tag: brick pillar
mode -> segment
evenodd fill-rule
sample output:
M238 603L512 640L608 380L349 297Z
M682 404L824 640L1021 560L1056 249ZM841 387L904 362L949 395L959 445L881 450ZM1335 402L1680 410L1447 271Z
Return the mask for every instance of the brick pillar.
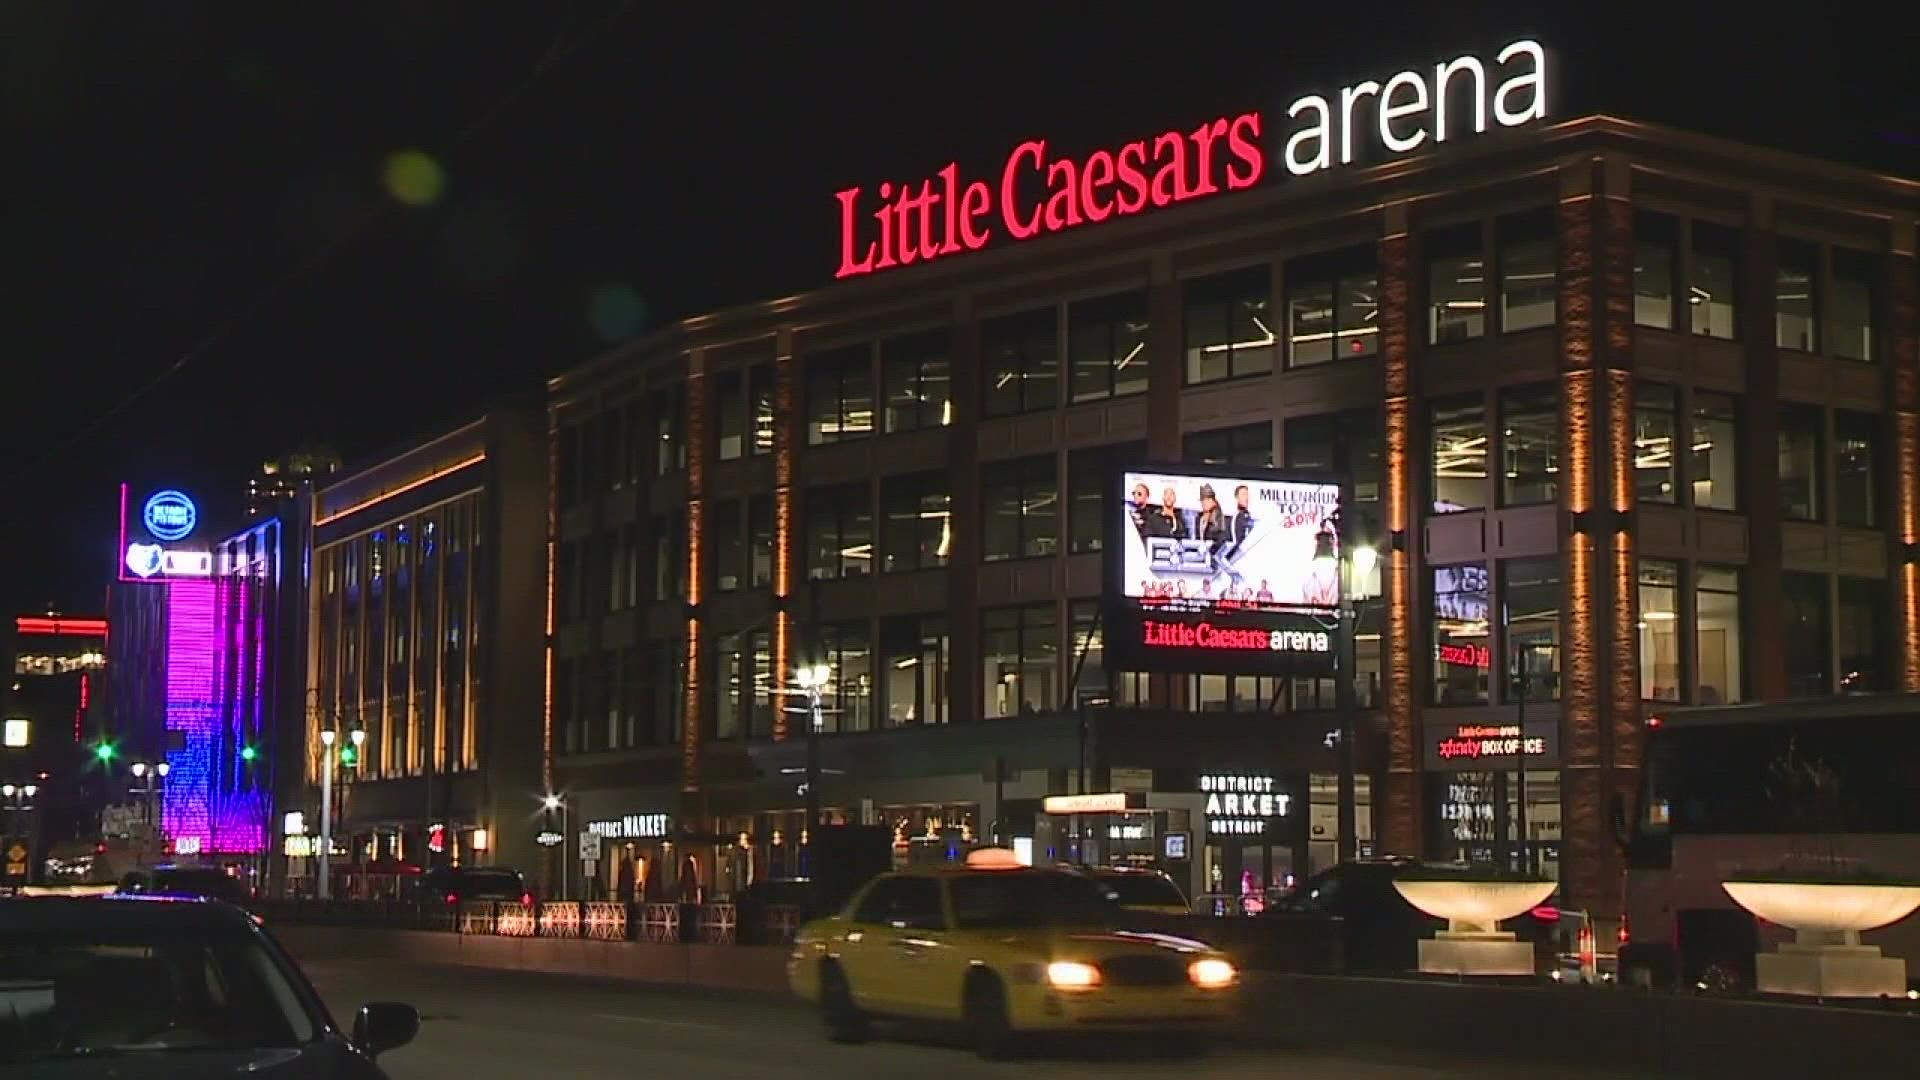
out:
M949 474L952 480L950 519L953 523L948 574L949 677L949 722L974 721L983 717L978 588L983 522L980 494L977 424L981 415L980 327L967 299L956 304L950 369L954 424L949 429Z
M772 737L782 741L789 736L785 691L793 666L794 614L787 608L793 594L793 572L796 549L797 521L793 481L798 442L795 431L799 420L792 328L784 328L777 333L773 377L773 483L773 519L774 529L772 563L775 608L771 658L775 705L772 718Z
M1603 693L1600 684L1602 616L1600 602L1601 554L1613 530L1602 522L1608 501L1601 483L1601 459L1606 437L1605 397L1596 385L1601 378L1596 355L1602 347L1597 313L1596 166L1588 159L1565 166L1559 177L1558 229L1560 256L1558 276L1558 330L1566 452L1563 468L1563 571L1566 600L1562 617L1561 677L1562 815L1562 883L1567 905L1588 908L1602 895L1607 792Z
M1424 425L1416 414L1415 308L1418 303L1415 274L1418 258L1410 228L1410 208L1404 203L1387 207L1378 258L1383 389L1383 438L1387 490L1384 520L1389 539L1382 570L1386 610L1384 677L1388 726L1385 800L1376 807L1382 853L1422 855L1420 691L1416 657L1422 656L1421 593L1413 571L1420 544L1420 530L1416 529L1425 471L1419 446Z
M701 606L704 593L704 470L708 448L707 433L708 390L705 378L705 351L697 348L689 354L685 401L686 419L684 435L687 448L686 642L685 701L681 754L681 789L691 806L700 805L705 680L703 666L706 660L702 638L704 629ZM704 820L698 810L682 816L685 820Z
M1907 692L1920 692L1920 566L1908 560L1908 545L1920 543L1920 266L1916 266L1916 236L1913 222L1896 223L1887 264L1885 292L1886 329L1885 334L1890 410L1883 443L1891 453L1892 520L1893 648L1896 677L1893 686Z
M1600 857L1599 891L1588 900L1588 911L1609 924L1624 910L1624 861L1613 832L1615 801L1626 815L1635 812L1644 738L1639 673L1634 456L1633 247L1629 170L1624 159L1604 159L1599 168L1600 193L1594 204L1595 358L1601 372L1605 424L1601 448L1603 484L1599 496L1609 511L1602 576L1606 584L1599 626L1605 675L1602 687L1609 781L1596 824L1602 832L1593 843Z

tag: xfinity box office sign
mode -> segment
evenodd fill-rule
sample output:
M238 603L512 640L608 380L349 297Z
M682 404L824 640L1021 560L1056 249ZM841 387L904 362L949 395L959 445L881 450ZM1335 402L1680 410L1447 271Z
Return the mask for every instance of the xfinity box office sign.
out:
M1347 166L1384 161L1503 128L1521 127L1546 117L1548 53L1537 41L1519 40L1484 55L1463 55L1334 88L1307 88L1283 110L1197 119L1192 127L1154 133L1109 146L1070 153L1040 137L1018 143L989 171L966 170L956 160L925 174L846 188L835 193L839 219L836 277L844 279L977 250L1002 241L1021 241L1255 187L1273 176L1305 177Z
M1339 595L1338 542L1332 522L1342 500L1340 484L1325 476L1257 468L1143 464L1116 468L1107 476L1104 535L1105 578L1102 643L1108 663L1115 670L1204 672L1226 674L1322 674L1334 671Z

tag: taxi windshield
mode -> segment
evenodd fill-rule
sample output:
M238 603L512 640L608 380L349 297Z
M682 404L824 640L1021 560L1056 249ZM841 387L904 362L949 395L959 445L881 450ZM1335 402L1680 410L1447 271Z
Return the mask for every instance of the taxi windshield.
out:
M1177 886L1167 879L1156 874L1134 873L1130 874L1103 874L1095 876L1096 882L1115 895L1120 905L1143 907L1177 907L1183 909L1187 907L1186 899Z
M1111 891L1086 878L1073 874L1042 872L1020 873L996 872L962 875L952 880L950 897L957 926L962 929L1108 925L1121 917L1122 911Z

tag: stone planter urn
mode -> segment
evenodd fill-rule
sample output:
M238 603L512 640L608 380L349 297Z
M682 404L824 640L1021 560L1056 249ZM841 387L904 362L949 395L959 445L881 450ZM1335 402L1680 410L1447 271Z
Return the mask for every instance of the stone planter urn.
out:
M1902 958L1882 956L1879 946L1861 944L1859 933L1898 922L1920 908L1920 883L1869 880L1822 880L1813 875L1804 880L1756 876L1722 881L1721 886L1734 902L1757 917L1795 930L1795 941L1756 955L1756 984L1760 992L1815 997L1865 997L1900 996L1906 992L1906 964Z
M1477 875L1465 869L1457 872L1425 872L1417 870L1395 880L1395 889L1414 907L1431 916L1448 920L1448 929L1418 943L1418 971L1429 974L1526 976L1536 974L1533 944L1519 940L1513 932L1498 930L1499 922L1526 912L1548 898L1556 888L1554 881L1500 876L1486 870Z

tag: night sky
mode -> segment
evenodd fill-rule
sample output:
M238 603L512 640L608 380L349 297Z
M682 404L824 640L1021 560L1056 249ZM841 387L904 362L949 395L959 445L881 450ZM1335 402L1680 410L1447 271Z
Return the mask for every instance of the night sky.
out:
M491 395L529 385L672 317L828 284L835 264L836 188L927 176L949 160L992 170L1017 141L1040 134L1071 147L1118 141L1370 77L1535 35L1556 52L1554 116L1606 110L1920 177L1920 85L1912 11L1828 3L1779 9L1817 23L1741 30L1667 6L1585 5L1607 16L1499 18L1535 6L1350 4L1213 4L1077 3L929 4L964 20L910 21L905 4L389 3L370 4L0 3L0 417L0 605L96 612L113 569L116 484L179 486L201 497L206 521L234 513L256 464L308 439L333 444L352 461L476 413Z

